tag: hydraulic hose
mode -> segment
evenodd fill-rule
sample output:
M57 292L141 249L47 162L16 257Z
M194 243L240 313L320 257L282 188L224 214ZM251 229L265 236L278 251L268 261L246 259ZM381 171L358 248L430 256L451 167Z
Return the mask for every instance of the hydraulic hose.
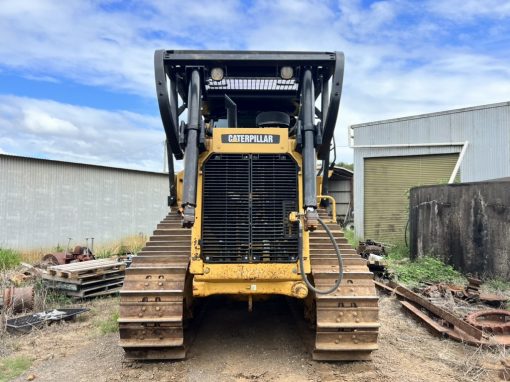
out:
M335 283L330 289L324 290L320 290L316 288L310 283L304 270L303 248L302 229L302 224L300 219L297 220L299 227L299 259L301 274L303 280L309 289L318 294L329 294L335 292L340 285L342 281L343 277L343 260L340 253L338 246L334 237L330 230L320 217L318 217L319 223L323 226L327 233L335 249L338 260L339 267L338 278Z

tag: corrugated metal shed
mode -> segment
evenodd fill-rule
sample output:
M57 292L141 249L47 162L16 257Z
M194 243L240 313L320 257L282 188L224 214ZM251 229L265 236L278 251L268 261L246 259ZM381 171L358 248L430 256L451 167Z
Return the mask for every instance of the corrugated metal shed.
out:
M353 172L350 170L339 166L335 166L329 179L329 189L328 194L334 198L336 202L336 211L338 222L343 222L346 214L351 206L353 197L352 193L353 179Z
M364 158L437 154L460 153L466 142L468 142L464 157L460 166L461 182L480 181L509 176L510 172L510 102L500 103L387 120L360 124L351 126L354 140L354 166L355 170L354 183L355 224L357 235L363 237L364 193Z
M86 237L94 237L97 244L118 240L126 236L150 233L167 212L166 200L168 192L168 174L132 170L6 155L0 155L0 247L19 249L33 249L54 247L58 244L66 244L69 237L73 238L73 243L82 243Z

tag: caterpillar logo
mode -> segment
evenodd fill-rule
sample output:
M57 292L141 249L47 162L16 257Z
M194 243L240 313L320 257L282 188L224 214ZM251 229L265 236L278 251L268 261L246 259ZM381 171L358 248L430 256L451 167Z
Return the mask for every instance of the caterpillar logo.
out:
M222 143L245 143L266 144L280 144L280 136L272 134L222 134L221 139Z

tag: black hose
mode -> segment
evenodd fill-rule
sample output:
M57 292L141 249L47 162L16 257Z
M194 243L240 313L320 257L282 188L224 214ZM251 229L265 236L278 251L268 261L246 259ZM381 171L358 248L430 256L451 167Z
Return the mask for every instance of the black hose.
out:
M299 229L299 258L301 275L303 280L309 289L318 294L328 294L332 293L336 291L340 285L343 278L343 260L341 256L339 248L333 235L327 226L319 216L318 218L319 223L323 226L327 233L335 249L336 254L338 258L339 270L338 274L338 278L335 283L329 290L323 291L317 289L310 283L304 270L303 248L302 237L302 224L300 219L298 219Z

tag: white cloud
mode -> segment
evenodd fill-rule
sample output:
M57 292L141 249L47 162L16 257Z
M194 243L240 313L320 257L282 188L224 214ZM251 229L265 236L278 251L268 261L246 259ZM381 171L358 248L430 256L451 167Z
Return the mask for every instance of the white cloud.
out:
M33 156L70 161L155 171L161 171L163 167L163 146L164 136L159 118L122 111L109 111L60 103L52 101L0 95L0 143L2 150L20 155Z
M484 17L497 19L501 19L510 17L510 1L506 0L452 0L444 1L430 0L428 3L428 8L433 12L443 17L458 21L469 20L475 20Z
M27 128L28 131L43 135L51 135L55 136L62 135L75 135L79 130L73 123L50 115L43 111L35 109L26 109L22 111L24 115L22 126Z
M41 0L35 2L7 2L0 7L0 68L16 69L24 77L47 81L71 81L153 98L153 51L158 48L181 49L343 50L346 55L345 82L336 137L338 146L347 146L347 124L509 100L510 77L507 35L509 31L510 1L492 0L483 1L465 0L415 2L407 0L365 2L360 0L305 1L301 0L264 0L248 3L238 0L193 2L148 0L144 2L64 2ZM164 139L158 115L151 117L125 111L107 111L17 97L3 97L7 102L0 106L0 145L4 151L30 153L38 146L41 154L87 161L105 161L138 168L162 168L159 142ZM455 26L475 26L478 19L493 21L482 33L477 27L456 30ZM350 151L345 148L338 148L339 160L350 161ZM153 147L148 150L139 150L144 142Z

